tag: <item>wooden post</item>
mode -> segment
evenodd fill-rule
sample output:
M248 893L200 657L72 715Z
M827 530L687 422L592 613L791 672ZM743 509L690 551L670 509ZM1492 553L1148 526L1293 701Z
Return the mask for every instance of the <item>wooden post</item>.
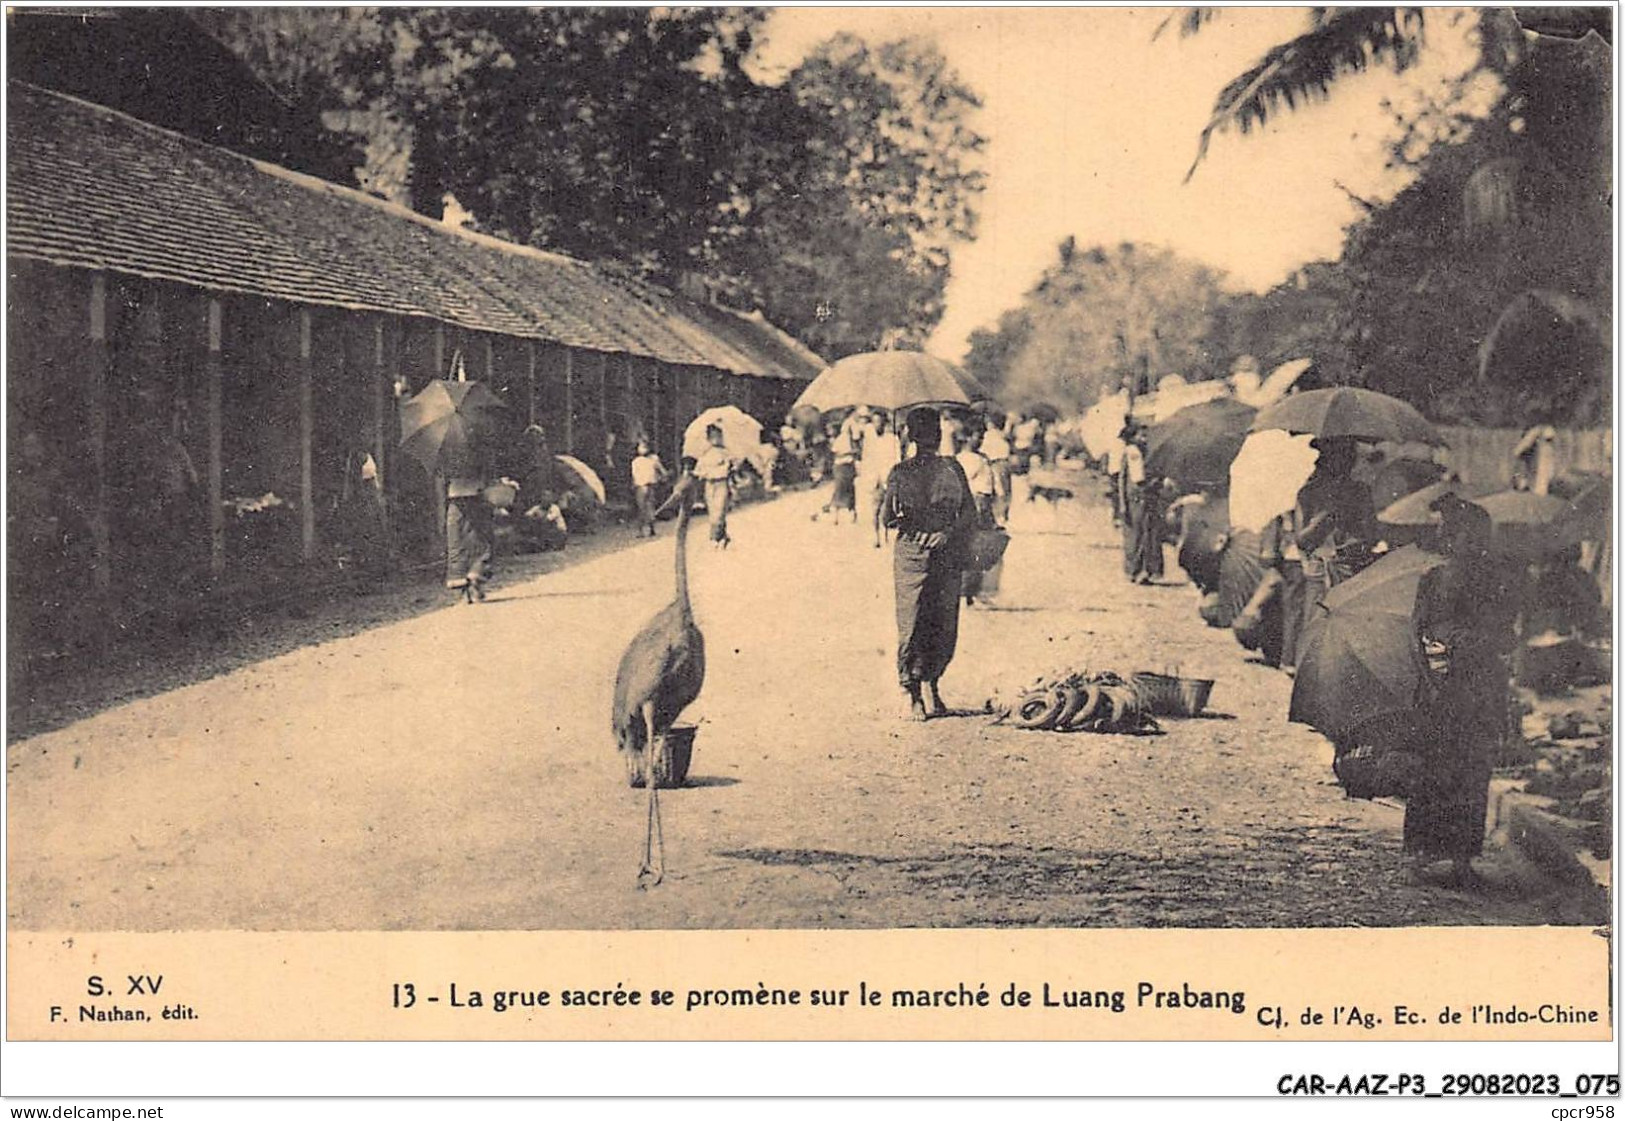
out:
M385 320L381 315L374 321L374 358L372 374L373 422L373 456L377 473L376 484L381 494L385 492L386 482L386 456L388 449L388 411L392 406L392 387L386 375L385 346Z
M301 556L306 562L314 558L316 549L313 459L312 319L309 309L301 308L298 313L299 345L298 376L299 380L300 495L301 517Z
M574 383L575 379L574 366L574 349L566 347L564 351L565 363L564 392L564 446L567 453L575 455L574 435Z
M494 389L494 342L492 336L486 334L484 342L485 363L484 368L484 378L490 387Z
M537 368L536 345L534 340L527 340L527 385L528 389L527 404L527 424L536 424L538 412L537 407Z
M110 366L110 345L107 336L107 284L105 275L98 273L92 277L89 304L90 353L88 367L88 438L93 471L90 499L90 529L92 541L93 583L98 592L108 590L111 583L111 546L106 499L107 456L106 437L108 424L107 379Z
M598 352L597 383L597 391L600 425L600 435L607 434L609 430L607 403L607 390L609 382L609 355L604 352ZM604 449L600 447L593 450L594 457L601 459Z
M444 325L437 322L434 329L433 341L434 349L434 371L431 375L432 379L445 379L447 375L445 364L445 334Z
M226 570L226 537L223 499L222 336L222 304L218 298L209 298L206 305L207 339L205 370L207 401L207 457L210 542L210 573L218 578Z

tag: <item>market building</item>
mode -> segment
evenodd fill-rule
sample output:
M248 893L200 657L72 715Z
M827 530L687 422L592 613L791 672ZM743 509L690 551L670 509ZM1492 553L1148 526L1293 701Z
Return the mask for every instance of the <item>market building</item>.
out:
M338 520L361 464L378 477L402 551L430 555L438 535L436 488L422 467L398 454L398 402L456 366L498 390L517 419L544 427L553 446L608 472L640 436L675 464L684 425L707 406L733 403L766 422L781 416L822 363L817 356L761 318L677 297L590 264L441 223L353 189L218 148L83 100L13 80L8 90L8 383L13 491L50 527L41 533L12 524L13 571L50 581L62 601L88 594L121 605L313 566L343 530Z

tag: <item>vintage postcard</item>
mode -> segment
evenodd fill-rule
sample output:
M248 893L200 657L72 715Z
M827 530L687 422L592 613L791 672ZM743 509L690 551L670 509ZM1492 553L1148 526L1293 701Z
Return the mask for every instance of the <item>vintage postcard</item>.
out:
M196 1062L186 1044L236 1042L992 1041L1256 1045L1201 1074L1103 1062L1069 1082L922 1081L898 1071L893 1091L1593 1098L1618 1095L1612 893L1614 8L38 7L6 10L6 1032L16 1095L591 1092L577 1079L459 1086L427 1068L342 1085ZM162 1042L140 1073L70 1061L74 1046ZM843 1092L811 1066L775 1084L781 1092ZM1311 1041L1388 1047L1287 1062Z

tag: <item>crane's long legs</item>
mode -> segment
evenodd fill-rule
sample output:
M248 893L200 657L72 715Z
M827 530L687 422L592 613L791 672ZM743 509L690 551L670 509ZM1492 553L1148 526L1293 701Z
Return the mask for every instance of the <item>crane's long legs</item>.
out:
M638 873L638 888L643 889L662 883L664 872L664 845L659 812L657 771L659 760L664 750L664 739L656 734L654 723L654 703L646 702L643 706L643 715L646 729L645 754L645 781L647 793L647 818L644 857Z

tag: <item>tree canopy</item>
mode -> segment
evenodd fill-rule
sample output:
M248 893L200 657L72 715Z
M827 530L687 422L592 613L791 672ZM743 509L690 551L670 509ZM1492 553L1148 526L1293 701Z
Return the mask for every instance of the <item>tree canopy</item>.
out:
M1080 409L1137 377L1141 393L1151 390L1160 376L1175 373L1194 381L1224 373L1226 357L1220 344L1228 299L1219 273L1164 249L1126 243L1080 250L1070 237L1059 245L1057 258L1017 308L1003 315L996 329L972 332L966 367L1013 405L1043 402Z
M1405 397L1439 419L1510 425L1605 423L1610 411L1609 350L1612 270L1611 217L1611 26L1607 9L1483 9L1475 13L1478 61L1445 99L1401 120L1390 163L1409 172L1409 183L1388 202L1366 204L1335 264L1308 268L1270 293L1240 302L1233 326L1233 345L1282 358L1291 349L1315 356L1324 376ZM1276 47L1222 90L1198 143L1198 164L1215 132L1230 128L1245 132L1274 113L1331 93L1339 77L1371 65L1407 66L1425 46L1423 9L1315 9L1308 32ZM1215 16L1210 9L1191 9L1180 20L1183 33L1195 33ZM1485 80L1495 87L1486 110L1466 94Z
M979 101L930 45L908 40L874 47L845 35L821 45L778 86L754 80L745 66L767 14L763 9L543 8L235 9L204 14L207 25L292 97L318 102L367 138L368 164L358 176L368 186L435 217L451 194L481 231L628 269L647 280L742 308L757 308L829 358L897 342L921 342L940 317L952 246L974 235L982 140L972 125Z

